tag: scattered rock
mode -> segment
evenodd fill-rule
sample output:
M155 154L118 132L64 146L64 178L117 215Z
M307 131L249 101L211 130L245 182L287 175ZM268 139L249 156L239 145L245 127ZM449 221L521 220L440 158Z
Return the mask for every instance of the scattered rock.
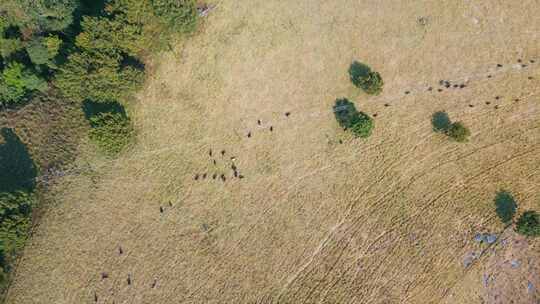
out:
M519 267L520 266L520 262L517 260L512 260L511 263L511 267L514 268L514 269Z
M474 241L478 242L482 242L485 241L485 238L483 234L478 233L478 234L475 235L474 240Z
M492 235L487 235L486 237L486 241L488 244L492 244L493 243L497 240L497 236L494 234L490 234Z
M535 288L532 282L528 281L527 288L527 292L532 294L533 293L534 293Z

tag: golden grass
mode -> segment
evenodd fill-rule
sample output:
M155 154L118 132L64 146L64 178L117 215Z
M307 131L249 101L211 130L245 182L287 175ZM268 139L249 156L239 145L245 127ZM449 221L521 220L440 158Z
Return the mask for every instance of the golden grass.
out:
M26 249L6 303L92 303L96 294L100 303L481 303L494 298L493 290L482 287L482 275L487 271L505 271L496 258L515 249L497 243L469 268L463 268L463 256L479 247L472 239L476 232L505 230L495 216L493 200L497 191L504 188L515 194L521 209L540 208L540 99L540 59L538 1L400 2L338 0L334 1L235 1L223 0L194 37L155 61L155 70L131 111L139 132L138 145L114 162L81 157L80 163L92 162L95 174L69 175L57 189L59 205L49 210ZM373 136L366 140L355 140L338 128L330 108L337 97L350 97L362 112L377 114ZM534 261L514 271L517 279L508 280L497 291L519 303L534 303L539 293L527 293L525 281L530 280L540 289L538 240L527 240L528 248L520 253ZM386 80L383 95L368 98L352 86L346 72L352 60L367 62ZM445 109L453 119L463 121L472 131L470 143L456 144L431 131L431 113ZM468 88L437 91L439 79L468 83ZM194 174L226 173L227 181L193 180ZM233 155L244 180L232 179L229 158ZM516 65L516 59L537 60L524 69ZM427 17L428 25L418 25L418 17ZM513 241L517 237L507 228L504 233ZM99 273L107 272L110 278L102 280ZM133 284L126 284L128 273Z

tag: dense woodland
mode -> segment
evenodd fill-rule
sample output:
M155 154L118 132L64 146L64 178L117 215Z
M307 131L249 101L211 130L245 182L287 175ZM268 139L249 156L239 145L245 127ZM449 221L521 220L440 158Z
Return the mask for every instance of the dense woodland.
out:
M81 131L75 127L71 128L70 122L76 121L81 117L85 117L87 126L83 135L88 137L100 153L113 158L133 141L133 130L126 109L129 105L131 95L144 82L145 62L153 54L167 46L172 36L178 37L195 29L197 21L197 8L194 0L3 0L0 6L0 114L11 118L9 125L2 124L0 143L0 289L5 289L18 254L23 246L32 224L32 210L36 210L39 194L36 187L36 177L62 162L57 157L62 154L75 154L74 149L68 149ZM24 141L21 137L33 139L44 130L46 122L50 124L51 133L38 140ZM26 134L16 134L20 128ZM14 129L13 124L23 127Z

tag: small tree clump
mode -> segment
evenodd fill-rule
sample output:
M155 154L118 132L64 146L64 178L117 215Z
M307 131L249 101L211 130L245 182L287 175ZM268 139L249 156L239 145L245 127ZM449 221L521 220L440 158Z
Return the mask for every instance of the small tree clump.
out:
M520 217L517 222L516 228L517 232L523 235L528 236L537 237L535 236L540 236L540 214L534 211L525 211Z
M463 123L459 122L453 122L449 127L446 133L448 136L458 142L464 142L468 141L468 137L471 135L470 131Z
M349 75L351 80L354 85L364 90L367 94L374 95L379 95L382 91L384 84L381 76L378 72L372 71L370 67L362 63L356 61L351 64L349 71Z
M346 99L337 99L334 108L334 113L338 122L340 126L351 131L355 135L362 138L366 138L370 136L374 127L373 119L366 114L357 110L353 103Z

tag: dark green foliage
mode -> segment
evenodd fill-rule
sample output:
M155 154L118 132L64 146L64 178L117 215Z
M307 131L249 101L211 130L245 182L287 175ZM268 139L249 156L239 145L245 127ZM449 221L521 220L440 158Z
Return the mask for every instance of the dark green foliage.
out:
M91 129L89 135L91 140L104 152L109 155L114 155L119 153L133 141L134 131L129 118L126 114L124 109L119 103L106 103L84 102L84 109L86 116L90 123Z
M520 217L517 222L516 228L517 232L523 235L533 237L540 236L540 215L535 211L525 211Z
M436 133L437 132L445 133L450 129L451 123L450 119L447 113L443 111L438 111L440 112L435 112L432 117L432 123L433 129Z
M382 78L378 72L372 71L370 67L360 62L354 61L351 65L349 69L349 75L351 80L354 85L364 90L367 94L374 95L379 95L382 91L384 84Z
M347 99L343 98L344 99L337 99L335 104L333 108L334 114L340 126L345 129L349 129L354 134L359 137L366 138L370 136L374 127L372 118L366 114L362 112L357 111L355 105Z
M463 123L459 122L455 122L453 123L452 123L447 131L447 135L453 139L458 142L464 142L468 141L468 137L471 135L470 131Z
M510 192L504 191L499 191L496 195L495 199L496 213L503 223L509 224L512 220L517 208L517 204Z

